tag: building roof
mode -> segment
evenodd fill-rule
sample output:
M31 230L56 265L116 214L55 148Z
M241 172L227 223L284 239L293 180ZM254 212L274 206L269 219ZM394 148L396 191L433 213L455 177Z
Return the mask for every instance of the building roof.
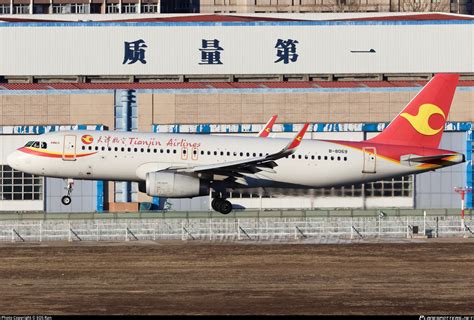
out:
M127 19L122 15L107 14L97 15L92 14L86 15L41 14L33 15L10 15L0 16L0 22L16 22L20 23L31 22L154 22L158 23L162 22L166 23L175 22L179 23L214 22L280 22L303 21L436 21L443 20L447 21L458 20L474 20L473 16L445 13L391 13L382 12L378 13L308 13L302 14L298 13L286 14L241 14L237 15L229 14L185 14L178 15L174 14L136 15L127 15Z
M426 84L426 81L322 81L295 81L293 82L164 82L124 83L0 83L0 91L19 90L99 90L126 89L151 89L164 90L169 89L178 90L182 90L237 89L305 89L318 88L322 89L339 88L353 88L357 89L372 88L420 88ZM460 81L459 86L464 87L474 87L474 80Z

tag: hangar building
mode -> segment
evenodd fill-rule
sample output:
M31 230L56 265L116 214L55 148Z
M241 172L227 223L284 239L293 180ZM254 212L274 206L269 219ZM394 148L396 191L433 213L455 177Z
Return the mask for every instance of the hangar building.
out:
M236 16L217 16L213 22L207 15L201 22L195 15L191 22L184 18L102 22L67 22L49 21L3 20L0 24L0 39L7 44L0 49L0 72L0 210L99 211L138 210L141 203L154 203L159 207L180 210L209 209L209 196L188 200L152 199L138 192L134 183L76 182L72 206L64 207L59 201L64 184L61 180L29 176L12 170L6 163L6 155L36 134L53 130L78 129L213 133L218 134L256 134L271 115L279 114L274 136L288 136L305 122L314 123L307 138L332 138L358 140L373 136L387 124L436 72L456 72L462 75L454 100L441 147L466 153L468 163L419 176L336 189L300 191L287 196L267 196L257 189L244 194L229 194L235 204L247 208L390 207L427 208L451 208L460 206L458 196L453 191L454 186L472 186L472 123L474 115L473 20L466 16L442 14L383 16L345 15L318 16L296 15L293 20L265 16L239 20Z

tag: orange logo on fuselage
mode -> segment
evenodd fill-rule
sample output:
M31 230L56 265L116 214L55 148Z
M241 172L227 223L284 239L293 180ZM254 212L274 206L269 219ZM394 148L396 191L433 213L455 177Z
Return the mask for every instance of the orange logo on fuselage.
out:
M440 132L443 128L444 124L439 128L432 128L429 123L430 116L437 114L441 115L445 120L446 118L444 112L437 106L433 104L422 104L419 108L417 115L412 115L408 113L403 113L399 115L408 120L412 127L418 132L426 136L431 136L436 134Z
M90 135L84 135L81 137L81 141L85 144L91 144L93 141L94 140L92 136Z

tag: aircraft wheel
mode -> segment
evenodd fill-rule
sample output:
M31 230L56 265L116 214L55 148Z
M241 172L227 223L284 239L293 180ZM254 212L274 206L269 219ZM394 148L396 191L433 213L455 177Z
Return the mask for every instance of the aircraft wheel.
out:
M232 205L229 201L225 200L221 200L221 202L218 207L219 210L218 211L223 214L225 215L230 213L232 210Z
M62 204L67 206L68 205L71 203L71 197L69 196L63 196L61 200Z
M219 204L221 200L221 199L218 198L214 198L211 203L211 206L213 210L218 211L219 211Z

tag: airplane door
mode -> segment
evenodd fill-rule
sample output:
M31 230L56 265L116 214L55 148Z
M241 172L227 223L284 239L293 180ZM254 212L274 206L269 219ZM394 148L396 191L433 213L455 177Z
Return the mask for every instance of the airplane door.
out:
M62 159L66 161L75 161L76 159L76 136L74 135L65 135L64 137L64 141Z
M363 158L364 156L363 168L362 172L365 173L376 173L376 148L374 147L364 147L363 150Z

